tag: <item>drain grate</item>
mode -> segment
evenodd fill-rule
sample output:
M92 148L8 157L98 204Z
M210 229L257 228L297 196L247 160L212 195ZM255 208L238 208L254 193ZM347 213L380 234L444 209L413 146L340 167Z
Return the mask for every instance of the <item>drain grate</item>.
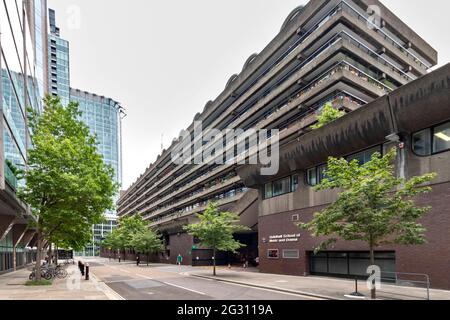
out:
M165 285L161 283L156 281L148 280L133 280L129 281L124 282L129 286L135 289L140 289L155 288L164 286Z

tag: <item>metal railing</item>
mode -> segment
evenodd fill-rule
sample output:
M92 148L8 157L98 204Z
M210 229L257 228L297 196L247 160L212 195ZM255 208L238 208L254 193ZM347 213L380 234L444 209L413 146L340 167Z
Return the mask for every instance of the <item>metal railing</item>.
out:
M394 284L398 286L422 288L426 289L427 300L430 300L430 279L427 274L413 273L389 272L381 271L381 281L390 282L396 281ZM420 278L422 280L416 280Z

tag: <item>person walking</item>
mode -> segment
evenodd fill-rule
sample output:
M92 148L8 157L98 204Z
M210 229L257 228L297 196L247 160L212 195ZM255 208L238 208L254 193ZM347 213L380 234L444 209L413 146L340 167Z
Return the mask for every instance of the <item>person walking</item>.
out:
M139 253L136 257L136 263L139 268L140 262L140 258Z
M181 266L183 259L182 255L180 253L177 258L177 265Z
M180 253L177 257L178 272L181 274L181 267L183 259L182 255Z

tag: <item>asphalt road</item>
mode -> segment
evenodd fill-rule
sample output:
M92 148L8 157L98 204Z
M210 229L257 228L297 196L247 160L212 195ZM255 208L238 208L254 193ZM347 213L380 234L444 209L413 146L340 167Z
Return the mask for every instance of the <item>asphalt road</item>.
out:
M110 262L106 260L89 261L91 270L100 281L102 281L126 300L311 300L312 298L304 296L234 284L230 284L216 281L189 276L179 271L184 271L175 266L145 266L137 267L135 264L127 263Z

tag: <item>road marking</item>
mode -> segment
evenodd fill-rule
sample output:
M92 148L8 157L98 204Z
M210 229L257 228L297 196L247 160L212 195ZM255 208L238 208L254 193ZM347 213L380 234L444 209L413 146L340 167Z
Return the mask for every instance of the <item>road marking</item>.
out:
M252 289L264 291L285 295L300 297L298 296L303 297L308 299L317 300L325 300L323 299L300 294L296 294L287 292L279 291L275 289L269 289L251 286L252 285L246 285L217 280L200 277L196 277L194 276L190 278L195 278L207 281L211 281L220 282L224 284L232 285Z
M206 295L205 293L191 289L181 286L180 286L166 282L163 282L164 284L175 287L189 291L202 295Z
M249 285L244 285L235 283L223 282L224 283L236 286L238 286L252 289L266 291L279 294L286 295L294 296L299 297L304 297L308 299L317 300L324 300L324 299L313 297L307 296L300 294L296 294L285 292L274 290L256 287L253 287Z
M119 269L120 271L125 272L131 274L131 272L127 270L123 269Z
M135 274L138 276L149 280L153 280L153 278L143 275L139 274Z

